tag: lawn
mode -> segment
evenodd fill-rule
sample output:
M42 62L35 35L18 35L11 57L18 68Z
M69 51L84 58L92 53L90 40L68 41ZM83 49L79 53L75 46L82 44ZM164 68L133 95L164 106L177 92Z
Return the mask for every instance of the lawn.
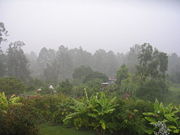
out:
M95 135L94 133L87 131L80 131L73 128L67 128L60 126L54 126L46 124L44 124L40 126L40 135Z

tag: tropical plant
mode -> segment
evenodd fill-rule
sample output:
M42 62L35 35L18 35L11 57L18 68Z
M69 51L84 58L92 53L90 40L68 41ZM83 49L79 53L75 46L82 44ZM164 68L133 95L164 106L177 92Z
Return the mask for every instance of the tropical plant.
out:
M4 92L1 93L0 91L0 112L1 112L7 113L7 110L10 105L20 105L21 104L20 101L20 97L18 97L14 95L12 95L9 99L6 97Z
M84 93L86 94L85 98L79 101L78 100L74 100L75 105L71 107L73 110L73 112L66 116L66 117L64 120L65 123L70 123L74 125L77 128L85 127L86 128L91 128L102 134L106 131L104 130L109 130L110 127L109 124L111 117L111 115L115 109L116 104L115 103L116 98L112 98L112 99L108 97L103 93L98 93L93 96L89 97L91 98L88 97L86 92Z
M144 135L145 121L142 114L144 112L152 110L152 106L151 103L140 100L129 98L128 100L118 99L117 104L116 110L115 110L111 116L112 121L111 126L111 132L115 134L126 135Z
M171 104L170 104L166 106L163 103L159 102L156 100L154 104L154 111L152 112L147 112L143 113L145 117L145 118L149 123L151 126L151 128L146 129L146 131L148 134L152 134L158 130L159 130L159 128L158 126L154 126L156 125L160 122L166 125L169 133L173 135L176 135L180 133L180 123L178 115L177 115L180 111L180 109L177 107Z

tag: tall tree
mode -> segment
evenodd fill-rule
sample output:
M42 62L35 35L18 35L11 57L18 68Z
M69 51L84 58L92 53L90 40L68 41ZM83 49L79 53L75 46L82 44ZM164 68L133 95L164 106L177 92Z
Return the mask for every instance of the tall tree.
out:
M129 72L134 73L136 72L136 67L138 64L138 56L140 53L140 45L138 45L136 44L135 46L131 47L129 52L128 53L126 57L126 62L125 63L127 66L129 70Z
M93 56L93 66L92 66L94 70L101 72L106 73L106 63L105 62L107 54L105 50L101 49L100 49L98 50L97 50Z
M73 69L73 65L72 58L70 56L68 48L67 48L62 45L61 45L58 50L56 54L56 60L58 68L58 80L60 81L72 78Z
M7 31L4 25L4 23L0 22L0 45L2 41L7 40L4 38L7 34Z
M118 61L117 61L115 53L113 51L109 51L108 53L107 51L106 57L104 61L105 61L105 65L103 65L105 69L105 72L104 73L108 75L110 77L115 77L116 72L118 68ZM99 72L101 72L100 70Z
M122 65L118 71L117 70L116 77L117 81L116 82L117 84L121 84L122 80L124 80L128 78L128 69L126 65Z
M13 42L9 44L9 47L7 51L7 70L8 76L12 76L25 81L29 78L28 61L27 60L22 49L22 46L26 45L25 44L24 42L20 41L15 41L17 42Z
M86 77L87 76L93 72L93 70L89 67L83 66L81 66L77 68L74 70L72 77L73 75L73 79L80 80L78 81L83 82Z
M176 83L180 83L180 57L178 57L178 55L174 53L172 54L168 57L168 71L169 79L174 82Z
M56 54L54 50L52 49L48 49L45 47L43 47L40 51L37 61L38 61L39 65L41 68L41 70L44 70L47 66L47 64L52 64L53 60L54 61Z
M73 64L73 68L76 68L82 65L88 66L92 65L92 54L84 50L80 47L81 48L77 48L69 50L69 54L72 59Z
M141 49L140 54L138 58L139 60L139 64L137 67L137 72L138 74L142 80L142 81L138 90L137 91L136 95L141 98L146 99L153 101L157 98L159 100L163 101L165 96L168 91L168 87L165 78L166 80L166 74L168 62L168 58L166 54L167 53L160 52L156 49L152 49L154 48L149 44L145 43L146 44L141 45Z
M0 48L0 77L3 77L6 73L6 56Z
M5 61L6 57L1 48L1 45L0 47L0 77L3 77L6 73L6 59ZM4 41L7 40L3 37L7 36L7 31L4 25L4 23L0 22L0 46L3 40Z
M48 79L44 76L44 71L50 68L47 66L53 65L51 64L55 61L56 55L56 54L55 50L51 49L46 49L48 48L44 47L40 50L39 55L37 59L37 66L38 64L36 71L38 71L37 75L39 76L36 76L40 79L44 80Z
M70 57L68 48L63 47L65 46L60 46L57 52L56 53L55 58L52 58L49 63L47 58L45 69L44 67L43 72L43 76L46 81L51 82L52 82L53 79L57 84L58 81L62 81L67 79L71 79L72 77L73 68L73 64L71 56Z
M167 54L163 52L159 52L157 49L153 49L153 48L150 44L146 43L142 45L141 44L140 53L138 57L139 63L139 65L137 67L137 72L140 77L144 80L147 78L151 78L155 79L160 78L164 78L166 77L166 73L168 64L168 59Z

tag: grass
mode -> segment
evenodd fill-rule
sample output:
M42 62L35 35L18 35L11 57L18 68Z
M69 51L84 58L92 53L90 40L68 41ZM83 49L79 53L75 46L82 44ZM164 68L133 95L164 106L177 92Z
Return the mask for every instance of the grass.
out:
M91 132L87 131L80 131L73 128L67 128L60 126L54 126L46 124L44 124L40 126L40 135L95 135Z

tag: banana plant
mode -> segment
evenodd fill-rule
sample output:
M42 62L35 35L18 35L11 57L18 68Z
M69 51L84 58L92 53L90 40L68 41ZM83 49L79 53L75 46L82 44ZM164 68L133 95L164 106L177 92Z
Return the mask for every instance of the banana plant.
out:
M102 134L107 128L108 130L108 124L110 116L115 109L116 104L115 103L115 99L117 98L111 98L113 99L108 98L103 92L101 93L97 93L96 95L92 96L89 98L87 95L87 93L85 93L85 97L82 101L74 100L74 106L70 107L75 111L66 116L66 117L64 120L65 123L71 122L73 121L74 126L77 128L85 127L92 128L98 131Z
M9 106L12 105L19 105L22 104L18 101L20 101L20 97L18 97L14 95L13 95L8 99L5 95L3 91L1 94L0 92L0 112L6 113Z
M164 123L167 127L167 129L170 134L179 135L180 131L180 119L177 114L178 113L180 113L180 109L177 107L171 104L170 104L166 106L164 106L164 104L159 102L156 100L154 104L154 110L153 112L149 112L143 113L145 117L145 118L149 123L151 126L152 124L152 128L147 129L146 131L148 134L152 134L158 130L156 125L161 122L162 123Z
M115 103L116 98L115 97L111 99L107 97L104 93L97 93L96 95L91 97L90 102L91 105L93 106L91 112L89 112L88 116L92 118L90 119L94 119L94 122L91 123L94 129L99 129L97 128L104 130L108 129L108 120L113 112L115 111L116 104Z

